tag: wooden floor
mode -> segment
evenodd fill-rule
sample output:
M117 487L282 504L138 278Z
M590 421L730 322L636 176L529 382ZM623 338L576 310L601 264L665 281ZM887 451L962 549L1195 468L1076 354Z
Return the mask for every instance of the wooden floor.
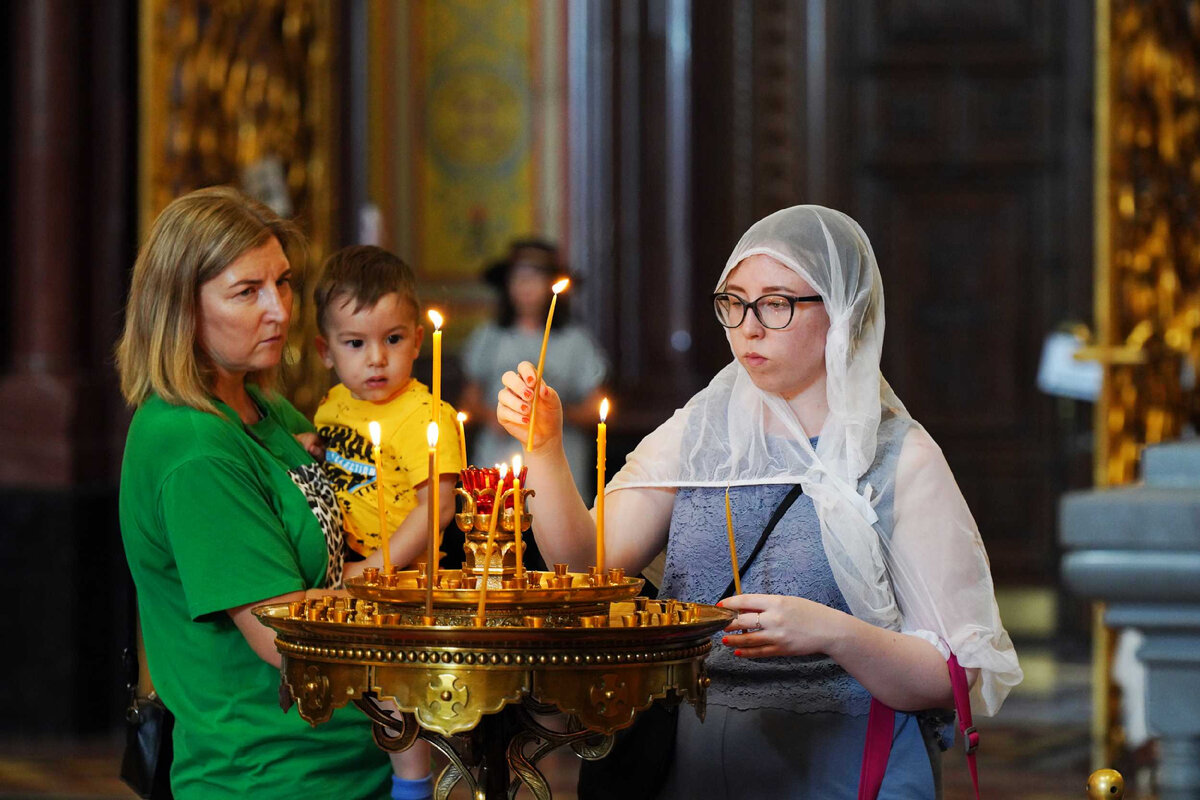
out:
M1028 678L1012 695L997 719L976 719L983 738L978 760L984 797L1035 800L1086 798L1085 784L1090 771L1088 761L1089 668L1086 663L1064 661L1030 648L1021 651ZM59 798L65 800L94 800L135 797L117 778L121 741L116 735L83 741L0 741L0 798ZM554 787L556 800L574 800L577 762L568 754L553 754L543 761L543 771ZM947 800L965 800L971 796L969 777L962 751L954 748L943 756ZM1137 798L1137 793L1130 789L1125 798ZM524 790L517 796L530 797Z

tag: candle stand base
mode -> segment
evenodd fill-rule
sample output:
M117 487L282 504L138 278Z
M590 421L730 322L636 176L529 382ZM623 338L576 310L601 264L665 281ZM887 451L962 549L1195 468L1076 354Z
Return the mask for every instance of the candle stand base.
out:
M552 800L552 787L539 768L540 759L567 745L582 760L595 760L606 756L613 745L613 735L598 733L581 728L576 717L568 718L568 730L560 731L547 727L539 717L556 712L556 707L543 705L530 698L483 717L475 729L449 737L420 727L414 714L406 713L398 716L382 709L374 698L369 695L354 702L373 720L376 743L387 752L400 752L409 748L418 738L427 741L450 762L436 778L434 793L435 800L445 800L460 783L465 786L471 798L510 798L524 785L536 800Z
M488 626L474 627L468 596L461 605L437 604L432 625L424 624L419 604L327 597L258 607L253 612L277 633L276 645L281 654L284 705L296 704L301 717L315 725L327 721L335 709L354 702L373 720L375 741L387 751L406 750L419 737L427 740L451 762L438 779L435 797L445 799L458 782L466 783L474 799L501 800L524 784L538 800L549 800L552 791L536 764L549 752L567 745L583 759L601 758L609 749L614 732L632 724L637 714L655 702L689 702L703 719L708 678L704 666L713 634L728 624L734 613L714 606L646 600L600 601L584 596L551 601L528 588L529 604L515 601L489 610ZM569 720L567 731L552 731L533 715L561 711Z
M712 647L712 635L726 626L735 613L718 607L636 596L644 583L618 568L571 574L566 564L555 564L552 573L524 570L521 532L530 528L532 516L521 512L528 488L496 520L476 511L482 497L503 505L518 489L497 492L498 471L487 488L458 489L464 508L455 518L466 536L464 569L437 572L431 587L423 570L367 570L345 583L351 598L331 595L254 608L254 615L276 631L276 646L281 655L281 703L286 711L294 702L301 717L314 725L328 721L335 710L353 702L372 720L374 740L383 749L399 753L422 737L450 760L438 779L434 797L445 800L456 785L465 782L473 800L506 800L524 784L537 800L551 800L551 788L537 765L547 753L568 745L581 759L599 759L610 750L614 733L656 702L689 702L703 720L708 683L704 662ZM537 713L565 713L568 730L556 732L537 720ZM464 481L479 473L464 469Z

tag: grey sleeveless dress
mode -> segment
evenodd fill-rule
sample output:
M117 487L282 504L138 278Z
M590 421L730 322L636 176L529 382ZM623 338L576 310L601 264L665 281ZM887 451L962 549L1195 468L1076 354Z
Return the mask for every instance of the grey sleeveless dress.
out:
M663 796L675 798L856 798L870 699L867 689L826 656L737 659L717 633L708 663L711 684L705 723L701 723L688 707L681 708L674 761ZM708 604L717 603L731 578L724 510L724 488L686 488L676 492L661 596ZM850 613L835 582L822 546L819 522L811 499L802 494L777 526L743 580L743 592L799 596ZM928 800L940 796L940 759L915 715L897 712L892 753L879 798ZM730 491L739 557L744 559L753 549L775 508L791 488L785 484L735 487ZM881 423L876 460L861 483L892 487L900 446L911 422L890 417ZM878 530L891 532L893 499L890 487L877 498Z

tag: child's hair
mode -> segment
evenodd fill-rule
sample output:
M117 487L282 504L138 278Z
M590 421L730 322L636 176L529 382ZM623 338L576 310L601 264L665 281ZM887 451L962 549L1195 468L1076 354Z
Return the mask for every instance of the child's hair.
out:
M420 304L415 277L411 268L397 256L382 248L370 245L356 245L343 248L330 255L324 263L313 293L318 326L323 335L327 335L327 309L336 302L354 301L354 313L373 306L384 296L393 292L411 304L415 315L419 316Z

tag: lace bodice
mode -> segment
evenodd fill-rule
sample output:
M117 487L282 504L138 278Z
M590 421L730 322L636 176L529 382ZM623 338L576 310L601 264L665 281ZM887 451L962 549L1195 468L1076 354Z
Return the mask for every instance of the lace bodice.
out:
M750 659L734 657L732 649L720 644L721 633L714 635L714 648L707 663L712 682L707 702L742 709L769 707L799 712L830 712L859 715L869 711L870 696L866 689L827 656ZM725 523L723 488L680 488L677 493L671 523L661 596L709 604L717 603L732 577ZM820 525L811 499L802 494L780 521L742 581L743 592L799 596L848 613L848 607L834 579L822 543ZM734 486L730 492L738 555L743 561L752 551L776 507L792 487L785 485ZM894 418L882 424L876 460L862 482L891 487L894 481L879 479L893 472L907 424ZM891 530L892 497L890 488L873 499L881 530Z

